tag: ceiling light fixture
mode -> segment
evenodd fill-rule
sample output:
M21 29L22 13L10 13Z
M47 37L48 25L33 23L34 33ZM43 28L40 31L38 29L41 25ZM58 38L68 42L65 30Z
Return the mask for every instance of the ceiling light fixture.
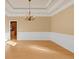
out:
M31 0L27 0L29 1L29 6L28 10L29 8L29 13L27 17L26 16L25 20L31 21L35 19L35 17L31 15L31 11L30 4Z

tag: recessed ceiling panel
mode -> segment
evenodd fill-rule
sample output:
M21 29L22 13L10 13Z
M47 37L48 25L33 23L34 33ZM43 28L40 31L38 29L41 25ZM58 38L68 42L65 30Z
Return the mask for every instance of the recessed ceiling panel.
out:
M8 0L8 4L9 3L15 8L28 8L28 0ZM52 0L31 0L31 7L34 8L43 8L47 7L48 3L52 2L50 1Z

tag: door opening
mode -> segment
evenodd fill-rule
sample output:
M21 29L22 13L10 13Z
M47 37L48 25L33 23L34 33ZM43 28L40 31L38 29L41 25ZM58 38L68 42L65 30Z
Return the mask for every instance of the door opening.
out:
M10 24L10 39L13 40L17 40L17 21L11 21Z

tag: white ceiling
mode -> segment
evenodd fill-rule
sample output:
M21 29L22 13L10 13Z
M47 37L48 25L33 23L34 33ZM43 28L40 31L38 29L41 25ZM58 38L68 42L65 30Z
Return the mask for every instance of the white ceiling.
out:
M49 16L53 15L66 8L73 4L73 0L31 0L31 7L32 15L39 16ZM21 16L28 15L28 8L29 4L28 6L28 0L6 0L6 10L5 8L6 12L6 15L9 16Z

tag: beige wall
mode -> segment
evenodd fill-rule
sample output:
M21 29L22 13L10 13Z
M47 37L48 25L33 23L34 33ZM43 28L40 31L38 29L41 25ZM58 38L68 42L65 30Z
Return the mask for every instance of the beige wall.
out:
M7 15L5 18L5 32L9 32L9 17Z
M52 17L51 23L52 27L51 25L51 31L54 32L66 34L70 34L73 35L74 33L74 9L73 8L75 7L71 6L66 9L53 16Z
M17 17L7 17L6 15L6 22L5 20L6 26L5 24L6 32L10 31L9 30L9 22L14 19L16 19L16 20L18 24L17 23L18 27L17 25L18 29L17 28L18 32L50 32L51 31L50 27L51 28L50 24L51 26L50 21L51 21L50 17L36 17L36 19L32 21L28 21L24 19L24 16L20 17L21 18Z

